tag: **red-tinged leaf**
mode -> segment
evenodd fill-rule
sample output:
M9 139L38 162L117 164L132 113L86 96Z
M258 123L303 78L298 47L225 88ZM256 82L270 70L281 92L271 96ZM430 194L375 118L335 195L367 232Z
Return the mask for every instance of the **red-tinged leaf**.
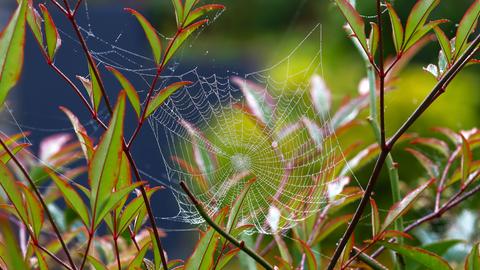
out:
M437 20L429 22L425 25L420 27L408 40L404 45L404 50L407 50L413 46L420 40L429 32L440 24L447 22L449 21L447 20Z
M16 84L20 76L23 65L25 40L26 24L26 16L28 5L27 6L28 0L24 0L19 3L18 7L6 26L0 34L0 106L2 106L10 91Z
M378 46L379 38L380 34L379 29L377 24L373 22L371 22L371 29L368 41L368 46L370 54L372 57L375 56L376 51Z
M480 13L480 0L474 0L473 4L469 8L464 15L458 26L456 34L455 43L455 60L459 57L468 46L468 39L471 33L474 33Z
M465 264L464 269L467 270L473 270L480 269L480 260L479 245L477 242L472 248L471 252L470 252L465 261Z
M242 191L237 197L230 210L226 228L226 230L229 234L233 228L237 227L238 222L242 215L243 205L246 197L249 191L251 186L255 183L256 178L255 177L250 180L243 186Z
M462 149L461 162L462 180L462 184L465 184L470 174L471 169L473 160L473 156L472 152L470 148L470 145L468 141L462 134L463 133L459 133L460 136L462 140Z
M23 197L16 184L16 181L13 175L4 163L0 163L0 184L5 192L5 193L11 202L24 224L28 224L28 217L27 210L23 202Z
M156 65L160 64L161 56L162 54L162 50L161 41L155 29L145 17L133 9L127 8L124 10L130 13L136 17L144 31L147 39L151 47L154 57Z
M209 21L205 19L200 21L199 21L192 24L187 27L181 29L176 38L172 39L169 44L166 53L165 57L163 61L163 65L166 65L173 56L175 53L181 46L188 37L196 30L203 25Z
M314 241L312 241L312 246L315 245L320 242L328 236L334 231L338 228L348 223L351 219L353 215L349 214L343 216L337 217L329 221L318 230L317 234L314 238Z
M190 123L182 119L180 123L186 130L190 137L193 150L193 157L196 164L203 176L208 180L210 180L209 178L216 169L218 165L217 159L213 151L211 143L207 139L202 132L195 127Z
M91 80L81 76L77 76L77 78L82 84L86 90L90 98L90 100L95 112L98 112L99 108L102 98L102 92L100 88L99 81L95 75L93 69L89 63L88 66L89 72Z
M276 242L276 246L277 246L280 253L281 258L290 266L294 265L293 264L293 259L291 254L289 248L286 243L283 239L278 232L273 234L274 241ZM276 228L272 228L272 231L276 231L278 229Z
M99 223L98 216L100 209L109 199L118 179L120 165L121 165L123 134L123 126L125 111L125 92L122 91L119 96L116 107L112 116L110 124L107 130L102 137L99 144L96 149L89 166L88 176L91 189L90 202L92 210L92 223Z
M409 43L411 39L414 35L416 31L423 27L429 15L434 8L439 4L439 0L418 0L412 9L409 15L405 29L405 35L404 46Z
M145 244L141 249L136 255L134 259L132 260L128 266L127 270L133 270L142 269L142 267L141 266L145 257L147 252L148 252L150 244Z
M360 15L350 3L348 0L334 0L340 9L342 13L346 19L350 27L358 40L365 51L368 51L366 35L365 34L365 27L363 19Z
M99 260L92 256L88 255L87 254L87 259L88 261L95 270L108 270L108 268Z
M203 175L198 168L184 160L176 156L172 156L172 160L178 164L180 168L186 172L195 180L194 184L202 193L207 192L209 188L207 179Z
M401 201L397 202L390 208L382 226L380 231L384 231L387 228L399 217L403 215L418 198L423 191L432 183L434 179L433 179L421 185L407 194Z
M42 252L39 248L34 247L35 254L37 259L38 267L41 270L49 270L47 262Z
M349 239L342 252L340 258L340 265L344 265L349 259L353 248L355 245L355 238L353 234L352 235Z
M262 123L267 126L271 127L273 123L274 112L275 102L272 96L268 92L266 88L245 79L238 77L233 77L232 82L240 88L245 99L250 112Z
M177 26L179 27L182 25L183 19L183 7L182 0L172 0L173 5L175 10Z
M0 232L2 232L2 243L0 243L0 255L1 259L5 264L7 269L31 269L27 265L24 259L17 239L15 238L16 232L13 231L11 227L8 219L2 215L0 218Z
M346 103L341 106L332 117L331 122L334 128L337 129L342 126L351 123L357 116L362 108L368 104L368 95L364 95L357 98L353 99Z
M326 118L331 110L332 102L332 97L330 89L327 86L324 80L318 75L314 75L310 80L310 96L315 110L322 120Z
M317 124L317 123L303 116L301 120L306 129L307 130L310 137L313 141L315 143L315 147L320 151L323 147L324 138L322 129Z
M449 64L452 60L452 48L450 42L450 41L444 32L437 26L438 27L434 27L433 29L436 35L437 39L444 54Z
M435 127L431 129L444 135L452 141L455 145L463 143L462 142L462 140L459 135L452 130L448 128L442 127Z
M142 117L141 116L141 109L140 100L137 91L128 79L122 74L119 71L112 67L107 67L105 68L114 74L114 75L125 91L130 102L137 115L138 118Z
M380 231L381 223L378 208L376 203L374 199L370 198L371 212L371 218L372 234L374 238Z
M239 253L240 249L236 248L238 249L233 249L228 252L225 255L224 253L220 259L219 260L216 269L220 270L224 269L228 269L226 267L231 260Z
M383 241L379 243L387 248L396 252L404 256L406 260L414 261L425 267L425 269L446 270L450 270L452 269L449 265L444 259L437 255L433 253L423 249L415 247Z
M71 111L64 107L60 107L60 108L67 116L72 124L72 125L77 136L77 138L80 143L82 150L87 161L91 159L94 151L93 144L84 127L79 120Z
M25 208L26 206L30 226L34 234L37 239L39 238L44 221L44 211L40 202L36 196L30 191L28 187L27 187L21 183L17 183L22 190L25 197Z
M311 248L308 244L303 241L299 239L297 239L297 240L301 247L302 248L303 254L305 254L306 259L306 263L307 267L306 269L310 270L314 270L318 269L317 266L317 262L314 254Z
M50 62L51 60L52 62L58 49L61 45L61 40L56 26L49 12L46 7L42 4L40 4L40 8L43 14L43 18L45 25L45 33L47 45L47 50Z
M392 32L394 45L397 53L400 53L402 49L404 38L404 30L400 19L398 15L391 4L387 2L387 7L389 14L392 27Z
M256 227L252 224L246 224L232 229L230 232L231 235L236 238L241 236L241 235L247 231L249 231Z
M173 94L184 87L192 84L192 82L188 81L183 81L179 82L173 83L159 91L152 99L149 103L147 109L146 108L145 118L149 117L152 114Z
M212 269L214 262L214 257L215 251L219 241L219 236L213 228L209 228L201 237L198 242L192 254L185 264L185 270L210 269ZM225 208L216 216L214 220L216 224L222 224L227 212Z
M216 10L221 10L225 9L225 6L220 4L209 4L202 6L191 11L189 15L186 19L184 23L184 26L188 26L196 20L205 15L209 12ZM172 1L176 1L178 0L174 0Z
M163 250L159 250L159 246L156 240L156 238L153 229L149 229L148 232L149 230L151 240L154 257L154 264L155 268L153 269L161 269L162 267L161 255L160 255ZM167 266L168 268L168 265Z
M32 0L28 0L25 2L28 2L28 7L26 16L27 22L34 35L35 39L37 40L38 44L43 44L42 24L42 20L41 16L38 12L34 7L33 4L34 4ZM17 3L19 4L23 1L21 0L17 0Z
M428 174L431 178L435 178L439 176L439 169L437 165L428 157L419 151L416 150L411 148L406 148L405 150L414 156L420 163L425 170L426 170Z
M58 188L67 203L78 215L86 227L88 225L90 220L89 215L88 209L83 200L76 190L65 180L59 177L56 173L51 170L46 168L46 172L50 175L51 178Z
M433 138L415 138L409 143L413 145L414 145L418 144L426 146L436 150L440 153L445 157L449 156L450 151L449 147L447 143L439 139Z
M11 149L10 150L13 155L15 155L21 151L22 150L30 146L32 146L31 145L27 143L22 143L24 144L20 144L16 145ZM9 153L5 152L0 152L0 162L4 164L7 164L11 159L12 158Z
M188 19L188 17L189 17L193 7L198 3L198 0L185 0L184 6L184 10L183 13L185 18Z
M128 227L131 222L136 218L140 210L140 209L145 208L143 197L139 196L138 197L134 199L130 202L129 203L122 212L118 219L117 224L118 235L122 234ZM161 187L154 187L156 188L148 189L147 191L147 195L149 198L157 191L161 189Z
M399 231L393 230L387 230L381 233L381 238L383 239L396 238L403 237L401 238L406 238L412 240L413 238L412 236L407 233Z

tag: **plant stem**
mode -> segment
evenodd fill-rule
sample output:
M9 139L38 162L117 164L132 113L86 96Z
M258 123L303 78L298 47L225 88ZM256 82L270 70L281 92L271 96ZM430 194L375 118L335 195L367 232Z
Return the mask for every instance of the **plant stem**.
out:
M382 32L383 25L382 21L381 0L376 0L377 16L376 14L379 33L378 42L378 50L379 54L378 61L378 74L380 85L379 84L380 104L380 145L381 149L386 149L385 138L385 107L384 103L385 89L385 82L384 61L383 36L383 30Z
M44 252L48 255L54 260L61 265L67 269L71 270L72 268L64 262L54 254L44 247L37 244L36 247L43 251Z
M376 270L387 270L388 268L383 265L373 258L374 257L369 256L363 252L361 252L361 250L357 248L355 248L351 251L354 253L354 256L358 254L359 259L362 260L362 261L373 269Z
M235 238L226 232L210 218L203 208L201 204L195 197L184 182L180 182L180 185L185 192L188 196L196 208L199 213L209 225L223 237L246 253L258 263L268 270L273 270L273 267L263 258L254 251L248 247L244 245L244 242L236 240Z
M34 182L25 168L11 151L2 139L0 137L0 144L5 150L20 170L29 183L35 194L39 200L52 227L65 253L70 264L72 269L76 269L76 267L66 245L56 224L44 200Z
M123 269L121 267L120 255L118 247L118 237L116 236L112 237L114 238L114 246L117 263L118 269L119 270Z
M397 131L388 141L382 150L378 158L362 198L359 204L352 220L339 243L332 257L327 269L333 270L343 250L359 221L368 202L374 187L378 179L379 174L388 154L395 143L410 127L415 122L440 94L444 92L448 84L460 71L468 62L476 51L480 42L480 34L478 34L466 50L438 82L431 91L430 93Z
M89 232L89 235L87 244L84 256L83 257L82 262L80 268L80 270L83 270L84 267L87 259L91 244L93 237L93 233L91 232Z

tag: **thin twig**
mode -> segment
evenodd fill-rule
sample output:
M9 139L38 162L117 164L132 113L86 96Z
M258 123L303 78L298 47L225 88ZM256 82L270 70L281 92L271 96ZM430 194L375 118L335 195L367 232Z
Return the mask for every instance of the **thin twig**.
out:
M84 268L88 255L90 249L91 243L93 239L93 233L91 232L89 232L87 245L86 248L82 261L80 268L80 270L82 270Z
M57 237L61 244L62 248L64 251L70 264L72 269L76 269L76 267L66 245L56 224L44 200L34 182L25 168L17 158L11 151L2 139L0 137L0 144L8 154L20 170L29 183L35 194L39 200L52 227Z
M404 123L388 141L385 148L383 148L375 164L373 171L369 180L363 196L348 227L338 245L332 257L327 269L333 270L343 250L359 221L368 202L374 187L377 181L387 155L396 142L424 112L432 103L434 101L438 94L444 92L448 84L460 71L477 50L480 43L480 34L478 34L458 60L445 74L433 88L430 93L412 114L408 118Z
M210 226L222 236L234 245L239 248L246 253L258 263L268 270L273 270L273 267L263 258L254 251L245 245L243 241L238 241L232 236L226 232L218 225L212 220L210 218L203 208L201 204L195 197L184 182L181 182L180 185L185 192L188 196L196 208L199 213Z

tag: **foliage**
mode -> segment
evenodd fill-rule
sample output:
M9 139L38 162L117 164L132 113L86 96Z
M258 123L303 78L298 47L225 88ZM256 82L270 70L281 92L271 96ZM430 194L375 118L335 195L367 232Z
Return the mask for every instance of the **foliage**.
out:
M355 142L343 151L341 158L347 158L347 166L333 170L328 182L302 193L324 197L326 202L321 210L302 218L291 228L279 231L274 229L271 235L252 236L246 233L254 226L240 221L240 213L245 210L244 201L255 182L255 175L251 175L231 205L223 205L215 216L209 217L191 189L205 190L211 183L205 178L195 187L181 185L208 226L201 232L195 248L187 260L171 259L163 248L161 238L165 233L156 225L150 200L162 187L149 186L140 176L131 149L145 122L173 93L192 83L187 81L173 82L155 94L155 86L163 80L161 75L179 48L192 33L207 24L206 13L225 8L217 4L200 5L196 0L171 0L176 16L177 30L167 44L163 44L157 32L145 17L133 9L126 9L139 23L151 48L156 67L156 74L142 103L134 85L118 70L106 66L124 90L120 91L113 107L105 88L101 66L97 65L80 31L75 19L81 0L71 6L68 1L39 6L40 13L30 0L18 0L18 7L0 36L0 105L19 80L23 61L26 28L30 28L48 66L76 92L96 123L104 132L97 142L88 135L80 120L67 108L61 108L73 126L76 138L69 134L58 134L41 141L39 153L33 153L29 145L22 142L26 134L0 135L0 184L2 188L0 230L0 266L6 269L32 268L37 269L82 269L86 267L99 269L232 269L236 263L255 270L255 263L248 263L245 254L267 269L311 269L340 267L344 269L368 266L375 269L394 267L452 269L458 261L447 258L445 254L457 241L422 244L414 229L450 213L457 206L478 192L480 133L476 128L458 132L442 127L435 128L432 137L405 133L416 120L446 89L448 85L467 64L479 62L473 58L479 47L480 37L475 31L480 12L480 1L475 0L459 23L455 36L449 39L439 26L444 20L427 21L439 0L418 0L403 25L392 4L386 4L396 56L389 62L385 57L385 24L382 20L382 1L377 1L377 22L370 22L371 30L367 38L365 18L360 15L350 0L334 0L347 22L347 30L366 62L369 89L337 106L332 101L332 92L318 75L313 76L310 83L308 97L315 111L311 118L295 119L299 124L277 123L272 115L276 105L269 98L275 94L253 82L233 78L246 98L240 112L249 111L255 121L272 130L274 135L305 132L315 148L327 136L346 136L364 121L357 116L367 113L376 142ZM425 67L439 81L424 101L391 138L385 136L385 93L401 75L400 71L434 33L440 49L438 63ZM51 12L53 8L58 9L71 24L86 56L90 79L79 77L86 95L55 65L54 58L62 43ZM195 157L192 161L174 157L179 166L188 173L209 171L218 157L202 151L209 142L200 129L185 121L183 125L192 137L192 151ZM392 155L399 153L410 155L425 173L402 190L398 171ZM385 215L378 207L379 196L372 194L384 163L388 168L392 199ZM351 184L350 171L369 170L374 159L375 164L365 189ZM480 262L478 243L468 243L471 247L470 253L462 258L465 269L478 269ZM131 137L126 137L126 106L132 106L137 117ZM108 126L97 116L102 103L111 114ZM337 236L341 228L345 233L337 247L331 246L331 239ZM353 233L360 221L372 234ZM15 246L16 233L28 234L28 239ZM306 207L300 200L290 202L290 209L301 209ZM366 205L370 205L370 218L360 220ZM83 175L89 177L86 186L75 180ZM326 114L333 116L326 124L333 132L323 129ZM377 258L385 248L395 254ZM402 222L406 216L415 221L409 223ZM358 202L357 210L353 211L351 205Z

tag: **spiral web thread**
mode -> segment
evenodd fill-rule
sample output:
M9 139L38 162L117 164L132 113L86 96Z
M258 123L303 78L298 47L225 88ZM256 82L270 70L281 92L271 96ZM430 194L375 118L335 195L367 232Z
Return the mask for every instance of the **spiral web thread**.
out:
M181 59L181 53L169 67L169 74L161 77L162 84L156 87L157 92L171 83L182 80L188 80L194 82L171 96L148 120L167 175L166 180L151 179L169 187L178 204L179 211L177 215L166 219L193 224L199 224L205 222L178 185L179 181L185 181L205 207L209 215L213 216L223 207L232 206L239 195L249 187L239 214L239 223L256 225L250 232L270 233L281 231L291 227L298 221L322 210L332 196L337 194L335 187L344 185L343 179L336 178L339 170L348 170L348 164L343 156L328 112L319 113L314 107L309 92L311 75L316 72L322 73L321 59L322 49L322 26L317 24L289 55L271 67L241 76L237 73L228 71L223 75L202 76L196 68L182 74L175 74ZM136 88L145 95L156 72L150 57L123 48L119 45L126 34L121 33L114 41L106 41L96 34L89 22L82 30L88 42L104 48L91 52L99 65L112 66L128 76L139 78L146 84ZM271 106L271 114L263 121L251 109L241 88L254 83L258 91L252 91L263 106ZM293 63L296 54L307 48L306 44L317 39L318 46L311 55L311 61L300 68ZM194 153L194 147L214 161L207 171L201 169ZM76 38L61 30L62 39L78 45ZM183 50L191 48L201 31L188 40ZM84 1L85 17L89 20L88 1ZM320 132L315 138L311 136L315 131ZM186 170L186 163L195 170ZM156 172L141 172L147 176ZM215 14L211 23L221 14ZM199 184L199 179L203 179L203 186ZM183 160L185 165L181 166L179 160Z

